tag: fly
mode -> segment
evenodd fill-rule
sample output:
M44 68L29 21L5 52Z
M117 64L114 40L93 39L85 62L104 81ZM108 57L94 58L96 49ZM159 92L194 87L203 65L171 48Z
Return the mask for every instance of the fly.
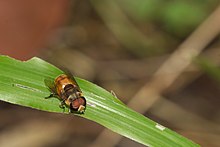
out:
M55 97L59 98L61 101L60 106L61 108L65 108L65 105L69 107L70 112L84 113L86 106L86 100L82 93L82 92L76 81L74 77L66 74L61 74L53 80L47 79L45 79L45 83L47 87L48 86L51 92L50 96L49 96L45 98Z

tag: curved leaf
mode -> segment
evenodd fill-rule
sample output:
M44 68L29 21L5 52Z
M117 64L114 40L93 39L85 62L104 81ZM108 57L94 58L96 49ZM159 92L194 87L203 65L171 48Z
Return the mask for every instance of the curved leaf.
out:
M88 119L96 122L108 128L113 131L136 141L145 145L152 146L163 146L167 147L176 146L182 146L186 147L195 146L200 146L191 141L164 127L151 120L140 114L132 110L125 105L118 99L110 93L94 84L80 78L76 78L79 85L82 90L84 95L87 100L87 106L84 114L75 114ZM54 78L63 73L61 70L50 64L40 59L35 57L25 62L19 61L9 57L5 56L0 56L0 100L15 104L16 104L33 108L40 110L59 113L63 113L67 113L67 108L64 112L59 106L60 102L57 98L45 99L50 93L47 86L44 83L44 79L48 77Z

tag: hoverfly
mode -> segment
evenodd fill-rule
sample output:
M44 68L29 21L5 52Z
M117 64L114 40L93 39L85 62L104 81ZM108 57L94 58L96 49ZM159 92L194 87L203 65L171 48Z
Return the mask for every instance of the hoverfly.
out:
M55 97L59 98L61 100L60 107L64 109L66 107L64 107L65 105L69 107L69 112L74 112L72 111L79 113L84 113L86 106L86 100L83 95L81 90L78 85L74 77L69 74L61 74L53 80L48 78L45 79L45 83L48 87L51 92L50 96L49 96L45 98Z

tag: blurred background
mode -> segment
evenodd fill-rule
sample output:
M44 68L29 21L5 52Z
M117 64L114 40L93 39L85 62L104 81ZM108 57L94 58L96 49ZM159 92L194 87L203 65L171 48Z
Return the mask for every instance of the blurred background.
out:
M220 27L220 11L218 0L195 0L191 1L171 0L164 1L160 0L90 0L86 1L80 0L22 0L18 1L6 0L0 0L0 54L8 55L21 60L27 60L34 56L39 57L59 67L66 67L77 76L97 84L109 91L113 90L117 97L130 107L155 121L204 146L215 147L220 146L220 90L220 41L219 37ZM127 147L142 147L143 145L118 135L91 121L78 117L68 115L47 113L6 103L0 101L0 146L5 147L57 147L64 146L69 147L74 146L85 147L89 146L98 147L106 146Z

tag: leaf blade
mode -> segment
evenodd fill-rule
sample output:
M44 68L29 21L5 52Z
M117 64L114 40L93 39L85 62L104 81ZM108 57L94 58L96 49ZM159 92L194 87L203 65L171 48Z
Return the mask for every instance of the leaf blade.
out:
M134 140L145 145L154 146L200 146L170 130L167 128L162 129L158 129L158 124L155 122L132 110L125 105L118 99L116 98L110 93L98 86L80 78L75 78L88 102L86 110L84 115L78 115L83 117L96 122L108 128L117 133ZM44 111L54 112L59 113L63 113L63 110L59 106L60 101L55 98L48 99L44 99L44 97L48 96L50 93L47 86L44 83L44 79L47 77L54 78L63 73L61 70L50 64L36 57L24 62L19 61L6 56L0 56L0 100L15 104L33 108Z

